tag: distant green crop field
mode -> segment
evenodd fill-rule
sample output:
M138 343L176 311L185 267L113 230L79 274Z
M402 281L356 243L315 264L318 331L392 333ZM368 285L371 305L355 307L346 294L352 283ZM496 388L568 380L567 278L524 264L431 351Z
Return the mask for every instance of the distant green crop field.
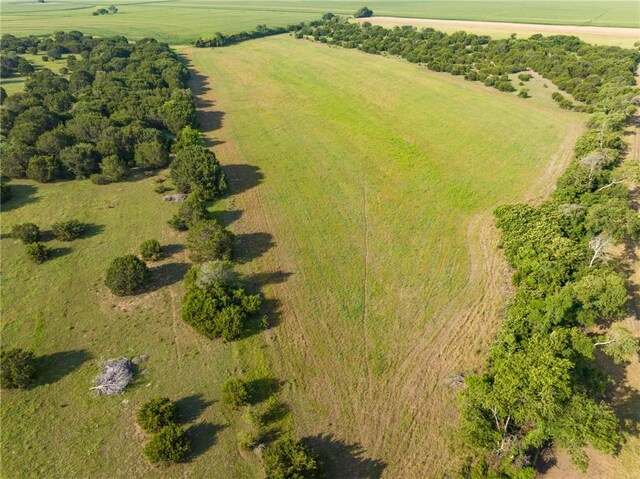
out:
M352 14L365 2L378 15L443 19L602 26L640 27L640 6L638 2L623 0L567 0L563 1L547 0L455 0L451 1L433 0L380 0L366 2L350 0L148 0L113 1L120 11L115 15L91 16L92 11L108 5L82 0L47 1L43 4L32 1L0 0L2 32L18 35L51 33L56 30L77 30L98 35L122 34L132 39L152 37L174 44L186 44L200 36L207 36L217 31L230 33L253 28L258 24L263 23L273 26L312 20L329 11L340 14Z

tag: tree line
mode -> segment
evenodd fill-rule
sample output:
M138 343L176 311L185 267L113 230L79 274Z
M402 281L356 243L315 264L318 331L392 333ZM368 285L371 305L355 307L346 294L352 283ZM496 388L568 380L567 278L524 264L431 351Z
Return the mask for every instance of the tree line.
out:
M169 47L152 39L144 39L132 44L123 37L94 38L75 31L48 36L19 38L9 35L2 36L2 57L16 55L21 52L46 53L54 58L66 55L65 75L58 75L47 69L31 73L25 83L24 91L3 98L0 110L2 175L11 178L27 177L42 182L71 178L91 178L95 183L102 184L121 180L127 176L129 168L157 169L168 165L171 139L186 126L196 126L195 103L187 85L189 73Z

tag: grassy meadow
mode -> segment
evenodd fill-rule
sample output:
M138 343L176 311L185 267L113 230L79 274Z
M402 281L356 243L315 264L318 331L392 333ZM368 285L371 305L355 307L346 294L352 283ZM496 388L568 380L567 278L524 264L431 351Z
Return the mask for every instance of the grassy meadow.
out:
M116 0L104 4L83 0L48 0L44 3L18 0L0 0L2 32L16 35L43 34L61 30L77 30L97 35L124 35L132 39L151 37L173 44L188 44L200 36L210 36L213 32L233 33L254 28L258 24L265 23L274 26L313 20L328 11L346 15L353 14L364 2L353 0ZM453 1L433 0L374 0L366 3L377 15L457 20L502 21L506 22L628 27L640 28L640 7L637 2L625 0L569 0L565 1L541 0L457 0ZM94 10L114 4L120 9L116 15L91 16Z
M243 212L233 227L259 238L262 234L271 241L255 264L270 279L265 291L278 300L279 325L266 334L268 356L279 378L288 383L283 395L292 406L297 433L331 455L329 477L434 477L456 468L451 430L456 418L455 392L445 384L451 375L480 365L502 314L508 281L490 214L497 204L538 197L549 190L566 163L585 116L558 110L539 77L530 86L533 97L527 100L396 60L297 40L284 35L220 49L180 49L195 70L193 89L201 97L202 123L211 134L216 153L227 166L256 175L257 187L235 194L232 209Z
M243 424L240 414L219 403L221 383L232 373L244 372L249 379L257 381L272 377L262 352L260 335L253 335L232 344L215 343L197 334L179 318L183 291L181 280L189 265L183 245L185 234L172 231L166 223L178 205L163 202L156 192L154 180L141 175L126 182L98 187L87 180L40 184L25 180L11 182L15 197L2 205L1 227L2 275L2 346L29 348L35 352L42 370L31 390L2 390L2 478L132 478L215 477L254 478L260 475L258 461L249 453L241 453L236 444L236 434ZM147 437L135 423L135 412L144 401L162 395L177 401L180 421L194 442L194 454L187 463L161 470L150 465L141 454ZM141 241L156 237L164 246L168 257L151 265L152 284L147 293L121 299L110 294L102 282L107 265L115 256L137 252ZM140 365L134 382L123 396L98 396L89 389L103 359L149 355ZM45 233L46 244L52 249L52 258L41 265L33 265L25 258L24 245L9 237L12 224L28 221L37 223ZM49 239L51 223L72 218L91 224L87 236L69 243ZM213 214L224 221L224 213Z

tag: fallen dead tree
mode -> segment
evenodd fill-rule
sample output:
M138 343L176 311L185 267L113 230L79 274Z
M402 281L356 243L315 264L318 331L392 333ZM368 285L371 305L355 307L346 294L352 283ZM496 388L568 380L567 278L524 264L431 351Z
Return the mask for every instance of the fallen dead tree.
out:
M103 371L94 381L94 386L90 390L95 390L98 395L111 395L122 394L128 385L133 380L135 364L127 358L124 357L119 359L109 359L102 365Z

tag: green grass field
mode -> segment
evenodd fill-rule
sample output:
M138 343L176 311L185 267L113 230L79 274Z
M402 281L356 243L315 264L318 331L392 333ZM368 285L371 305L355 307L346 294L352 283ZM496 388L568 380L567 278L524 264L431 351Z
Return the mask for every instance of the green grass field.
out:
M19 347L32 349L41 359L42 373L29 391L2 390L2 476L8 478L131 478L182 477L186 470L193 477L221 477L254 478L259 475L259 463L247 452L243 458L236 444L236 433L243 424L240 414L219 403L221 383L231 374L241 370L251 379L270 377L257 334L232 344L214 343L198 335L179 318L182 296L181 276L189 266L183 249L184 235L170 230L166 222L178 206L162 202L152 179L141 177L127 182L98 187L87 180L43 185L27 181L12 181L15 197L2 206L2 348ZM144 401L161 394L177 400L183 423L194 442L194 456L189 463L166 469L151 467L141 454L146 438L135 424L135 411ZM123 299L111 295L103 284L104 272L110 260L119 255L138 252L139 243L148 238L158 238L171 255L152 267L152 285L148 293ZM8 236L13 223L34 221L46 232L55 221L73 218L92 224L88 237L68 243L51 240L46 242L53 250L53 258L38 266L26 261L23 245ZM89 389L103 359L133 355L148 354L132 387L122 397L97 396Z
M296 429L301 436L311 436L335 457L331 477L373 477L384 469L384 477L434 477L456 467L449 438L456 414L455 393L444 384L448 375L480 364L500 316L505 284L491 223L491 210L498 204L534 197L546 191L563 168L584 117L559 110L549 98L550 90L537 83L531 86L533 98L526 100L395 60L311 43L280 36L221 49L182 49L201 74L195 78L195 90L204 97L203 125L217 125L221 118L223 128L212 132L218 143L215 150L224 162L258 168L261 184L237 196L233 207L243 212L236 226L253 234L272 234L274 243L257 262L259 269L280 279L266 290L280 301L281 324L267 335L269 356L278 376L292 385L284 394L293 407ZM363 448L356 456L344 451Z
M119 7L117 15L91 16L92 12L111 3L100 4L85 0L51 0L41 4L34 1L0 0L2 32L16 35L41 34L73 29L97 35L124 35L132 39L151 37L174 44L187 44L201 36L208 36L217 31L231 33L254 28L257 24L264 23L274 26L316 19L323 13L329 11L346 15L354 13L364 3L352 0L204 0L116 0L112 3ZM432 0L375 0L367 3L377 15L462 20L499 21L507 22L604 26L640 27L640 7L637 2L625 0L568 0L559 2L550 0L456 0L452 1Z

